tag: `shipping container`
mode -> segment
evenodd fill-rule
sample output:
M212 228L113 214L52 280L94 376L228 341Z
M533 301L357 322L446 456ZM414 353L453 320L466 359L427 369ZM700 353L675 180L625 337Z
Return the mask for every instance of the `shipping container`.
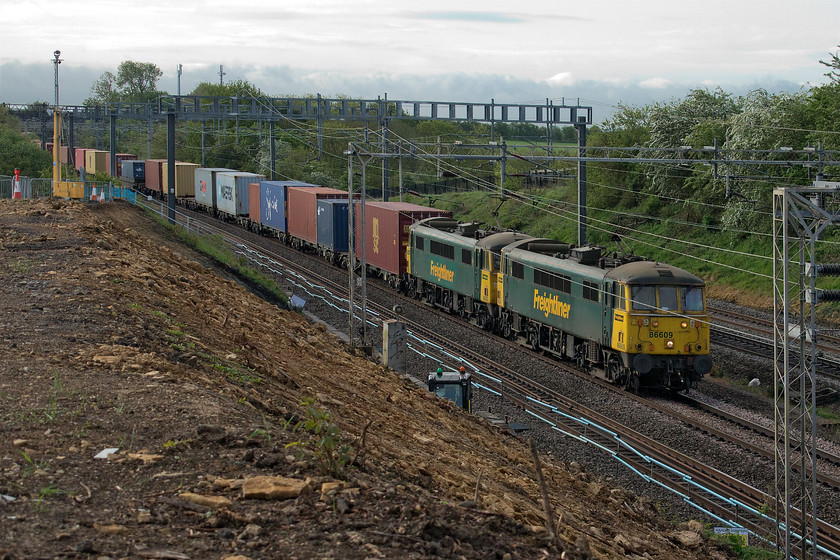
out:
M138 159L136 155L127 153L119 153L115 154L116 164L116 173L112 173L111 168L111 161L110 152L107 152L106 163L106 170L113 176L118 177L122 177L122 162L128 160L136 160Z
M108 155L108 152L101 150L92 150L90 149L85 151L85 169L87 174L92 174L106 171L106 159Z
M249 217L252 222L261 223L260 216L260 183L258 182L248 183L249 201Z
M174 193L176 198L193 197L195 194L195 171L199 166L196 164L176 161L175 166L175 186ZM168 172L168 165L165 161L161 167L162 178L161 179L162 192L167 195L169 191Z
M248 184L252 182L258 182L266 178L265 176L248 172L238 172L221 172L217 174L217 196L216 201L218 210L232 216L247 216L249 211L248 194Z
M348 199L318 199L317 204L317 244L336 252L345 253L349 251L348 210Z
M126 182L130 182L134 185L143 184L145 183L145 160L126 160L122 162L121 169L121 178Z
M282 233L287 233L286 213L287 203L287 187L317 187L317 185L298 181L275 181L260 181L260 222L263 226L271 228Z
M164 159L146 159L145 162L145 185L148 190L162 193L163 176L162 169L163 164L168 160Z
M317 201L321 199L348 199L348 192L326 187L288 187L287 192L287 233L293 237L313 244L317 243Z
M365 256L367 264L386 272L399 276L406 272L406 250L409 244L410 227L414 222L431 217L453 217L451 212L409 203L373 201L365 203ZM361 221L361 203L357 200L354 211L357 232ZM361 246L357 238L355 251L357 259L361 257Z
M61 163L68 163L69 159L69 146L59 146L59 155ZM55 145L51 142L47 142L45 145L45 149L52 157L54 154L53 149Z
M79 170L85 168L85 153L89 148L74 148L74 154L73 164L75 169Z
M208 208L216 209L217 191L217 173L224 172L235 172L235 170L226 168L210 168L200 167L195 170L194 196L198 205Z

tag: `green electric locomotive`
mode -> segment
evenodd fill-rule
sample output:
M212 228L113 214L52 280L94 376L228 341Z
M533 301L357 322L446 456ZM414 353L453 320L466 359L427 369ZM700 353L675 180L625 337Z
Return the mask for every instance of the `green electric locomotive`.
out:
M573 361L633 391L652 386L686 391L712 369L709 354L709 317L705 309L704 282L692 274L664 263L604 256L600 247L571 247L567 244L515 232L487 233L473 223L460 223L450 218L432 218L412 224L408 251L407 293L465 318L506 338L518 339L532 347Z

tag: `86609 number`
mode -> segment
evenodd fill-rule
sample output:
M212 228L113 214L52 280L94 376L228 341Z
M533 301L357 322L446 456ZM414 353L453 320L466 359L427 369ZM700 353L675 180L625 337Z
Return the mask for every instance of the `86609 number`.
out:
M673 339L673 332L659 331L649 331L649 338Z

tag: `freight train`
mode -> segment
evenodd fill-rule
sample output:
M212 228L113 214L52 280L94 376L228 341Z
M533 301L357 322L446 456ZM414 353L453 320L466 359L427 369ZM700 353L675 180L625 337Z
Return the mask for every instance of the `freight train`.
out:
M709 353L709 317L705 309L704 282L692 274L668 264L603 253L601 247L580 247L514 232L484 232L474 223L459 223L449 218L430 218L412 225L408 250L409 260L406 293L459 315L506 338L520 340L529 346L571 361L635 392L644 386L687 391L713 368Z
M614 253L608 256L599 246L579 247L514 231L487 231L475 223L457 222L450 212L402 202L368 202L365 207L366 274L382 278L393 288L467 320L508 339L518 340L532 348L577 363L580 367L635 392L644 387L687 391L713 369L709 352L709 316L706 310L704 281L672 265ZM175 191L177 202L264 235L271 235L296 248L316 253L346 268L352 244L348 233L348 192L296 181L270 181L261 175L222 168L204 168L177 161ZM124 178L145 193L163 198L168 193L166 160L145 160L144 182L138 180L140 161L123 162Z

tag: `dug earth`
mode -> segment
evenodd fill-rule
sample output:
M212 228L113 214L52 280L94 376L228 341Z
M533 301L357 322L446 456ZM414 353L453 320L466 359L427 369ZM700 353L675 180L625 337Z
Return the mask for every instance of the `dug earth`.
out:
M192 252L142 211L125 203L90 204L42 199L0 201L0 419L0 558L160 558L164 559L455 558L476 559L567 558L721 559L735 557L715 541L704 539L702 524L661 518L651 502L595 479L582 468L569 469L562 457L542 456L542 467L554 516L555 535L546 530L543 504L528 443L452 407L403 377L349 350L338 338L299 315L262 300L202 256Z

